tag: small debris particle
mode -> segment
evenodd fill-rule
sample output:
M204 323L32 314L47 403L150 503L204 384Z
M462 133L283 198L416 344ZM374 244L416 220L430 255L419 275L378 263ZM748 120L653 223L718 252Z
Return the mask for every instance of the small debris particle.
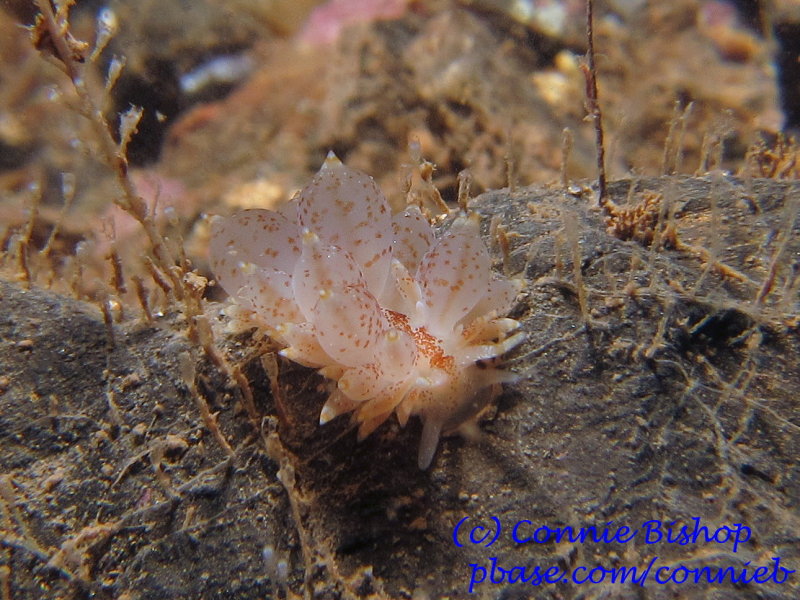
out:
M43 490L48 493L50 492L63 481L65 474L65 469L62 467L58 467L43 483Z

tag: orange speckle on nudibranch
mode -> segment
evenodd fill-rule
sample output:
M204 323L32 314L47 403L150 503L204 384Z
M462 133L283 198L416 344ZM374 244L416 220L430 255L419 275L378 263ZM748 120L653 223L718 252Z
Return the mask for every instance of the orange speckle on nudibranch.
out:
M359 438L365 437L395 412L402 426L415 414L424 422L418 462L423 470L430 464L441 433L459 426L474 413L475 398L487 387L513 377L482 362L502 355L523 340L516 321L503 317L515 301L518 285L493 273L488 252L479 234L477 214L460 215L439 238L415 206L393 216L383 195L371 177L345 166L331 153L320 171L291 203L279 211L249 210L212 222L211 266L220 283L240 309L235 317L244 324L258 327L284 346L283 356L315 369L338 382L319 415L321 424L349 411L359 425Z

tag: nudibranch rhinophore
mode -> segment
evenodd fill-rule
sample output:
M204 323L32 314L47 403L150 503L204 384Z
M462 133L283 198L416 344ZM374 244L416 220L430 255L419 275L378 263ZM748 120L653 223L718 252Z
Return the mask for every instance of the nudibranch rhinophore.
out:
M320 424L350 411L359 426L359 439L363 439L394 413L403 427L413 414L424 421L418 460L420 469L429 467L442 433L460 426L484 406L496 384L514 379L511 373L494 368L493 360L524 340L517 321L504 316L515 302L520 286L491 270L491 259L479 233L478 214L460 214L440 237L415 205L393 216L385 197L371 177L344 165L331 153L320 170L301 192L278 211L252 209L212 221L210 259L213 272L237 308L233 313L240 325L257 327L283 346L282 356L314 369L337 383L321 411Z

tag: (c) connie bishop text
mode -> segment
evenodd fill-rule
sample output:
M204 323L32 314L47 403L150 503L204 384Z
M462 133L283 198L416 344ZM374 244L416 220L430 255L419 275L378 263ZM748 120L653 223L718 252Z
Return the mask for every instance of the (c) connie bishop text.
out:
M783 584L797 570L781 565L781 558L775 555L765 564L758 565L731 557L735 564L724 566L696 566L671 559L662 559L653 548L642 565L628 567L580 566L567 570L554 566L503 564L496 556L488 557L485 562L469 564L469 592L474 593L479 585L525 583L535 586L571 583L577 584L600 583L633 584L644 586L649 583L661 584L722 584L727 582L735 585L772 583ZM613 521L601 526L580 527L535 525L530 520L519 520L506 530L498 517L492 517L480 523L468 516L460 520L453 529L453 542L457 547L472 546L491 547L505 535L517 545L570 542L579 543L629 544L634 540L640 549L655 545L676 545L680 546L709 544L730 545L730 551L737 553L752 537L752 530L744 524L737 524L709 527L702 524L701 518L695 516L689 524L678 525L676 521L648 520L638 528L624 525L615 526Z

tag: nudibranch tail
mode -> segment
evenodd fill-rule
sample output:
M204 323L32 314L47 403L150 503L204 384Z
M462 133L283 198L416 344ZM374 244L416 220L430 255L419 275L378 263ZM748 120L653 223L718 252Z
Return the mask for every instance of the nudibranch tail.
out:
M337 383L320 412L320 424L349 412L359 427L359 438L366 437L394 413L403 427L411 416L419 416L424 423L417 464L424 469L431 463L440 437L470 419L490 400L499 385L514 376L495 367L496 359L523 341L518 322L505 316L515 301L520 285L491 271L491 258L480 236L477 214L460 215L439 238L416 206L392 216L387 202L372 178L343 164L330 154L323 167L295 199L278 211L250 210L212 222L211 266L219 282L241 309L232 313L242 324L255 326L284 346L283 356L314 369Z

